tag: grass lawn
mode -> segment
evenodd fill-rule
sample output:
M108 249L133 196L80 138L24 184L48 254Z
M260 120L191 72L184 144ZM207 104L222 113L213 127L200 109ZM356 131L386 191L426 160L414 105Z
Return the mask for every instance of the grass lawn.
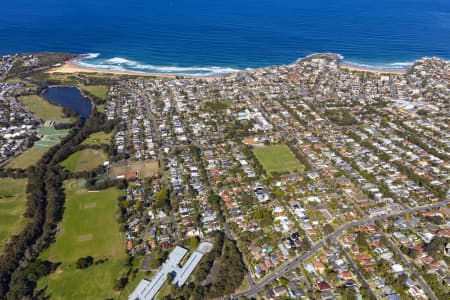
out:
M122 175L129 172L137 172L141 178L146 178L151 177L157 174L159 166L157 160L147 160L143 161L134 161L124 162L118 163L111 166L110 171L110 177L114 178L119 175Z
M106 100L108 89L108 87L103 85L93 86L80 85L80 89L86 91L91 94L103 100Z
M107 144L109 145L111 143L111 139L113 134L112 130L110 133L101 132L97 132L90 135L87 139L82 142L83 145L92 145Z
M6 167L11 168L20 168L25 169L37 163L40 159L46 152L49 148L59 143L61 139L65 137L69 132L69 130L56 130L52 128L40 128L37 132L45 137L35 143L34 146L28 149L10 162Z
M279 173L295 172L299 172L303 171L304 167L296 158L287 145L283 144L278 145L274 145L254 148L253 152L268 174Z
M17 99L22 103L34 114L41 120L58 120L63 118L63 112L62 107L52 104L41 97L37 95L31 95L27 96L22 96Z
M65 160L60 164L65 168L72 172L77 172L91 170L103 164L103 162L107 160L107 156L105 152L101 150L89 149L83 149L72 154Z
M117 199L123 192L115 188L111 188L97 192L87 192L75 179L65 182L66 201L63 219L60 225L60 231L56 237L56 241L43 255L47 259L54 262L62 262L61 266L51 275L40 280L38 284L39 289L47 287L47 293L51 299L103 299L117 297L119 293L114 292L113 288L115 280L119 278L127 269L125 264L127 257L125 250L125 240L124 235L120 233L117 221ZM76 269L75 264L78 258L87 256L92 256L96 259L109 258L105 263L91 266L83 270Z
M102 105L97 105L97 111L103 113L104 113L106 108L104 104L100 104Z
M0 178L0 253L11 234L16 234L24 227L28 220L22 216L26 208L26 189L27 179Z
M13 159L10 163L8 163L6 167L9 168L18 168L25 169L37 163L41 157L47 152L36 145L28 149L17 157Z
M76 122L76 118L75 117L73 118L65 118L57 120L55 120L55 123L58 124L67 124Z

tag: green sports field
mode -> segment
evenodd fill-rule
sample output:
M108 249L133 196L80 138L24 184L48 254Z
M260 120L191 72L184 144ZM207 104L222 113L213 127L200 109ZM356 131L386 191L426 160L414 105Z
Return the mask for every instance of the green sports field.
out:
M21 168L25 169L37 163L41 157L45 154L48 149L55 145L59 143L61 139L65 137L70 131L65 129L61 130L56 130L52 128L41 128L37 132L45 137L35 143L34 146L28 149L10 162L6 167L13 168Z
M26 207L26 189L27 179L0 178L0 252L1 252L5 244L11 235L19 233L23 228L27 222L27 219L23 217Z
M259 147L255 148L253 152L268 174L280 173L299 172L303 171L304 167L296 158L287 145L283 144L275 145Z
M72 154L65 160L60 164L65 168L72 172L76 172L92 170L99 166L103 164L103 162L107 160L107 156L105 152L101 150L92 149L84 149L76 152Z
M19 97L19 101L25 105L29 110L41 120L58 120L63 118L63 111L61 106L54 105L37 95L31 95Z
M159 166L157 160L144 160L142 161L127 161L129 162L124 161L120 163L116 163L112 166L111 166L109 174L112 178L116 178L116 176L122 175L129 172L137 172L141 178L148 178L153 176L157 174Z
M88 138L81 143L84 145L96 145L105 144L109 145L111 143L111 139L113 134L113 132L108 133L102 132L98 132L91 134Z
M106 100L108 89L108 87L103 85L94 86L90 86L80 85L80 89L86 91L91 94L103 100Z
M60 230L56 238L56 242L40 257L55 262L62 262L61 266L51 275L40 280L38 286L39 290L47 285L47 293L51 299L105 299L118 296L113 289L114 282L127 270L125 264L127 256L125 252L125 237L120 233L117 218L117 199L123 192L115 188L108 189L97 192L90 192L84 189L80 181L70 180L65 183L66 201L63 219L59 226ZM82 270L76 269L75 264L78 258L88 256L93 256L95 260L107 258L105 263L94 265Z

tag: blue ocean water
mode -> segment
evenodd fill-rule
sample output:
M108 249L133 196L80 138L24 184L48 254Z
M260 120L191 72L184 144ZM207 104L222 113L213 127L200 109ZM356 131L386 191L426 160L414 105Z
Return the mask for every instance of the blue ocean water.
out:
M422 56L436 56L450 58L450 0L317 0L313 1L293 0L120 0L16 0L0 2L0 54L29 51L60 51L95 54L81 61L84 65L114 69L128 69L151 72L198 74L211 74L224 73L239 69L253 68L276 64L290 63L301 57L318 52L333 52L342 54L347 62L378 67L403 68Z

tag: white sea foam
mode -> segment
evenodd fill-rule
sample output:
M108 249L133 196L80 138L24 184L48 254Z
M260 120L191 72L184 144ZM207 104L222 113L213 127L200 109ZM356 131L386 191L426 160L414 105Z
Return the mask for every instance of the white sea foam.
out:
M361 67L371 69L377 69L384 70L382 69L389 70L404 70L413 65L414 62L398 62L379 64L369 64L347 61L344 60L344 63L358 67Z
M173 66L163 66L147 64L143 64L139 62L120 57L116 57L105 59L99 58L100 54L98 53L88 53L85 57L77 62L78 65L85 67L104 70L119 71L132 71L146 73L155 73L181 75L196 75L201 76L222 75L239 72L239 69L229 67L207 66L193 66L189 67ZM345 63L354 66L372 69L404 70L411 66L415 62L397 62L381 64L370 64L348 61L344 60ZM247 68L246 70L251 70L251 68Z
M120 57L115 57L107 59L97 59L90 61L98 57L98 55L94 57L87 57L77 62L78 65L85 67L105 70L124 71L132 71L154 73L186 75L221 75L233 73L241 71L238 69L227 67L209 66L205 67L197 66L188 67L172 66L161 66L146 64L142 64L136 61L135 61Z
M388 64L391 66L400 67L409 67L413 65L415 63L412 61L410 62L397 62Z
M121 64L136 65L136 62L123 58L119 57L115 57L113 58L104 60L106 61L106 62L114 64Z
M100 57L100 53L87 53L83 55L85 59L93 59L98 57L99 55Z
M114 66L102 64L89 63L81 60L79 60L75 62L75 64L81 67L89 68L94 69L104 70L115 71L126 71L128 70L119 66Z

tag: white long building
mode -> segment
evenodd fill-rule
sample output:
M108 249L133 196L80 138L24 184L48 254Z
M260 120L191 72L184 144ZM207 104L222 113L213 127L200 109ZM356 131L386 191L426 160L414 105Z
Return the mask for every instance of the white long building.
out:
M184 248L177 246L174 249L169 255L168 259L164 262L159 271L153 278L151 281L145 279L141 280L137 287L130 295L128 299L131 300L148 300L155 299L155 297L167 280L167 275L171 273L175 275L172 284L176 284L180 287L184 285L204 255L212 250L212 244L207 242L202 242L197 249L192 254L183 266L179 266L188 251Z

